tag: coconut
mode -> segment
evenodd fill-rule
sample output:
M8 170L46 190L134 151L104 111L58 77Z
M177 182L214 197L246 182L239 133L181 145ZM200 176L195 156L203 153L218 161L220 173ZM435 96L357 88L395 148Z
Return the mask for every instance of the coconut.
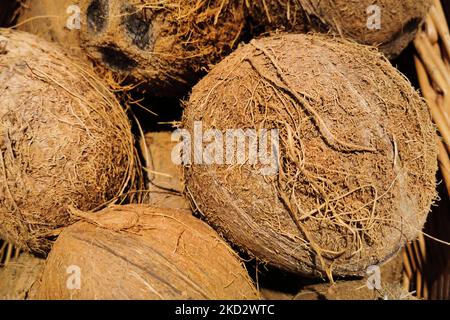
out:
M88 214L78 211L74 212L81 220L63 231L56 242L47 260L40 283L37 287L35 299L134 299L138 300L181 299L257 299L258 294L241 261L228 245L206 224L192 216L189 211L173 209L161 209L145 205L113 206L96 214Z
M422 228L435 195L435 175L437 168L436 134L426 105L409 83L377 50L342 39L321 35L290 34L259 39L241 47L220 63L195 86L184 111L182 126L195 143L192 157L185 157L185 176L187 193L210 224L231 241L253 256L282 269L307 276L364 275L368 266L381 264L395 254L407 242L415 238ZM225 136L236 137L236 132L229 129L252 130L237 149L236 139L225 140ZM221 162L225 152L232 156Z
M431 4L431 0L407 0L403 1L391 0L363 0L359 1L337 0L258 0L250 8L252 18L270 30L282 28L292 32L302 31L306 25L309 30L326 32L330 31L364 44L376 46L390 58L398 56L414 38L417 30L423 22ZM306 14L306 18L295 19ZM260 14L266 12L266 16Z
M182 94L186 92L201 70L222 57L237 45L245 22L243 0L200 0L171 0L162 2L155 0L127 0L81 0L81 10L86 26L81 29L82 44L89 56L121 75L131 77L136 82L143 83L152 93L160 95Z
M190 205L188 199L183 195L184 186L182 182L182 166L175 164L172 158L172 152L175 147L177 142L173 141L171 132L150 132L145 135L145 144L141 148L146 160L146 168L148 184L148 194L146 203L160 207L169 208L190 209Z
M115 201L137 181L135 149L130 123L124 111L115 98L95 76L86 71L83 66L68 58L55 46L38 37L19 31L0 29L0 222L0 237L22 249L45 253L51 247L51 238L59 228L68 225L71 221L67 208L71 207L90 210Z
M350 6L347 0L299 0L310 19L319 23L313 23L313 28L318 29L327 29L364 44L379 46L380 50L385 53L388 57L393 58L402 52L413 39L420 25L422 24L431 5L431 0L407 0L399 2L395 0L380 0L375 3L371 0L353 1Z
M35 34L47 40L58 43L74 56L81 57L85 56L82 51L80 45L81 14L81 10L78 4L79 1L67 0L23 0L24 3L21 10L17 29Z
M6 267L0 268L0 300L25 300L31 295L34 289L34 285L40 276L44 265L45 260L33 256L29 254L24 253L16 258L12 259L10 263Z
M412 299L411 295L408 291L403 289L403 255L399 254L388 262L381 266L373 266L363 279L349 278L351 279L340 279L334 283L324 283L323 280L312 280L284 274L280 275L273 272L259 276L259 286L261 294L266 300L320 300L324 299L331 300L362 300L382 299L386 298L393 300ZM378 275L380 282L374 281Z

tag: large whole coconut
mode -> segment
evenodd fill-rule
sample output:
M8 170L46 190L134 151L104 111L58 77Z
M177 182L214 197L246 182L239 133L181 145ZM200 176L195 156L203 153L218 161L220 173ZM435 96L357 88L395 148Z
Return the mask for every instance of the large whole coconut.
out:
M144 205L113 206L96 214L87 214L80 212L74 213L84 219L64 230L56 242L49 256L39 285L33 298L40 299L136 299L140 300L173 299L255 299L259 296L242 263L232 250L209 226L192 216L189 211L170 209L160 209Z
M301 31L306 23L308 29L318 31L331 32L354 40L363 44L378 46L388 57L393 58L399 54L413 39L418 28L424 20L427 12L431 5L431 0L350 0L260 0L252 2L251 10L253 19L267 25L268 29L284 28L290 31ZM302 19L292 19L293 12L297 12L295 16L301 17L305 13L307 18ZM265 11L272 17L270 21L265 16L261 15L261 11ZM291 17L288 21L285 17Z
M80 32L82 24L81 17L81 9L79 5L79 1L69 0L22 0L22 7L17 25L19 30L29 32L37 35L49 41L55 42L63 46L65 50L78 57L85 56L82 51L80 45Z
M115 99L94 76L60 52L59 48L38 37L23 32L0 29L0 237L23 249L41 252L48 251L51 243L49 238L55 234L55 230L70 223L68 207L90 210L118 199L135 180L136 162L134 144L129 121L124 111Z
M415 238L421 230L435 195L435 175L437 168L436 134L426 105L404 77L377 51L355 43L322 35L297 35L291 34L260 39L240 48L220 63L194 87L183 117L183 126L197 146L191 153L194 157L185 157L185 177L188 193L208 221L232 242L259 259L286 270L310 276L325 275L364 275L368 266L381 263L396 253L404 243ZM238 153L238 158L221 164L220 153L229 129L255 129L254 134L260 138L255 144L248 139L244 148L254 152ZM261 129L278 129L278 140L276 132L265 137ZM226 143L226 150L232 155L236 150L236 144ZM257 159L249 156L257 150L260 154ZM199 131L204 133L204 143L199 137ZM203 157L199 144L204 147Z
M89 56L121 75L129 76L137 82L142 83L154 94L167 95L185 93L201 70L222 57L237 45L245 22L243 0L170 0L161 2L157 0L81 0L82 20L87 23L81 30L82 44Z

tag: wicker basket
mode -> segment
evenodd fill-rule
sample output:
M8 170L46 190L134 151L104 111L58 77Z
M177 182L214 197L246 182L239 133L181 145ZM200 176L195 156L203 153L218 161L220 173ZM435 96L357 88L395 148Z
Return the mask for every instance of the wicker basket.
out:
M440 195L440 200L430 215L425 230L425 235L421 236L404 250L404 265L405 269L404 282L405 288L416 292L417 297L425 299L450 299L450 249L449 245L450 239L450 203L449 199L450 193L450 162L449 158L450 148L450 34L445 12L450 12L450 3L446 0L442 2L435 0L423 28L419 31L414 42L416 53L414 57L418 78L422 93L428 104L434 121L440 133L439 152L440 177L442 182L439 187Z

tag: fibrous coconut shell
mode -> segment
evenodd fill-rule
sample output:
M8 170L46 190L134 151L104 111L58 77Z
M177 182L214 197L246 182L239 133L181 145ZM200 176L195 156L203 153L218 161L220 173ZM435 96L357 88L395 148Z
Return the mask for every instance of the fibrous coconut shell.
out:
M403 51L414 38L417 31L422 24L431 5L431 0L406 0L402 1L392 0L301 0L260 0L250 2L250 15L253 21L253 25L260 26L255 32L282 30L290 32L305 32L306 30L326 33L330 32L343 37L348 38L363 44L376 46L390 58L395 58Z
M437 160L436 134L426 105L408 81L376 50L352 42L323 35L291 34L260 39L240 48L220 63L195 86L184 113L182 126L194 137L195 121L201 121L202 130L214 129L224 134L228 129L278 130L278 148L269 148L276 157L269 163L279 170L264 175L265 164L260 161L252 162L248 153L244 154L240 162L200 164L192 157L185 170L187 192L209 223L228 239L255 257L285 270L309 276L364 275L368 266L381 264L396 254L403 245L417 237L423 226L435 195ZM213 139L202 144L208 152L215 149L207 146L218 144Z
M121 75L126 76L141 84L153 94L167 96L185 94L204 69L224 56L237 46L245 23L244 6L243 0L208 1L186 0L171 0L162 2L155 0L108 0L81 0L81 9L86 25L81 29L82 45L91 58Z
M363 44L378 46L382 52L386 54L389 58L393 58L399 55L413 39L418 29L425 19L427 13L431 5L431 0L405 0L401 1L393 0L359 0L355 1L341 0L299 0L312 23L312 28L316 30L330 30L335 33L354 40Z
M85 210L92 210L118 200L124 200L121 196L138 181L139 173L130 123L124 111L115 98L94 75L87 71L83 65L65 56L58 47L36 36L23 32L2 29L0 35L0 236L22 249L43 253L50 249L52 237L56 235L58 229L67 225L71 222L67 208L73 207Z

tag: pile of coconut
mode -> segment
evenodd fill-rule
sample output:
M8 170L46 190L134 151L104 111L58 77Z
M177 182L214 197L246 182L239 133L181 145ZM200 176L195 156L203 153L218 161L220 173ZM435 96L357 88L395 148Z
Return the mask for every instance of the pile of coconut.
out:
M314 285L305 285L289 299L403 299L412 296L400 286L401 276L391 277L381 288L367 280L367 274L397 260L396 275L401 274L401 249L420 235L436 195L437 135L426 104L407 79L389 61L409 45L430 7L429 1L367 1L259 0L159 1L123 0L37 1L17 1L0 15L0 36L0 240L0 299L252 299L271 298L257 278L262 271L248 272L257 265L287 273L294 279L306 279ZM148 118L136 116L133 108L139 107L159 119L149 106L156 96L178 100L181 110L169 110L173 132L162 132L145 124Z

